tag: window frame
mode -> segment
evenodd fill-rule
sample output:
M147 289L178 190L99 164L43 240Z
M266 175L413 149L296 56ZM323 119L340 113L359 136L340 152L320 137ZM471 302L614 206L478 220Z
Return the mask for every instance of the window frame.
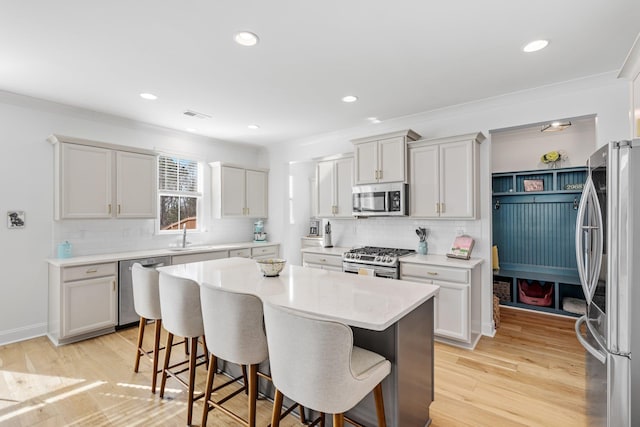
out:
M156 234L170 235L182 233L182 229L162 230L162 196L184 197L196 199L196 228L192 229L187 229L190 233L197 232L202 232L204 228L203 221L203 181L204 170L202 161L182 155L166 153L160 153L157 158L157 169L158 175L157 184L157 209ZM178 165L181 161L188 162L193 162L196 164L197 174L196 183L197 191L166 190L160 188L161 180L166 176L161 170L162 158L174 159Z

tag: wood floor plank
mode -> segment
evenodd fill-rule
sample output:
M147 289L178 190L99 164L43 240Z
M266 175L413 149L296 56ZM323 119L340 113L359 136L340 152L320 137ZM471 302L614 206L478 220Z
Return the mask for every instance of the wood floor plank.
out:
M574 319L501 307L501 325L495 337L482 337L474 351L437 343L435 349L435 399L431 406L432 427L526 426L575 427L587 425L585 402L585 353L573 333ZM150 393L152 363L143 356L138 374L133 372L137 332L135 327L79 343L56 347L46 338L42 337L0 347L0 425L4 427L115 426L183 426L186 421L186 392L174 379L168 379L165 399ZM257 405L257 426L265 426L270 422L271 402L261 398ZM234 427L238 424L217 410L210 412L208 426ZM247 412L244 393L226 403L243 418ZM203 391L206 377L205 367L201 365L196 374L196 390ZM185 357L183 346L175 346L172 353L172 362ZM199 401L194 404L194 423L199 424L203 404ZM300 426L297 417L289 416L280 424L284 427ZM146 334L144 343L147 348L152 348L152 334ZM216 385L225 379L217 376Z

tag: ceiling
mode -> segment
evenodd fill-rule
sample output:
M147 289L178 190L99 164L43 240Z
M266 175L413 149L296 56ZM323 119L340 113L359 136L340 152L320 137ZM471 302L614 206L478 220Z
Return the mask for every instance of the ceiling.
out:
M266 145L359 126L371 125L368 116L384 120L620 69L640 30L640 0L534 0L457 0L453 1L399 0L328 0L317 2L298 0L187 0L183 1L131 0L90 1L82 0L2 0L0 11L0 89L180 130L191 128L198 134L229 141ZM250 30L261 37L257 47L237 46L232 36L239 30ZM545 50L527 54L521 51L527 42L540 38L551 41ZM201 119L183 115L188 108L212 117ZM347 94L358 95L359 101L348 104L340 101ZM159 96L154 102L139 98L143 91ZM248 124L259 124L260 130L247 129Z

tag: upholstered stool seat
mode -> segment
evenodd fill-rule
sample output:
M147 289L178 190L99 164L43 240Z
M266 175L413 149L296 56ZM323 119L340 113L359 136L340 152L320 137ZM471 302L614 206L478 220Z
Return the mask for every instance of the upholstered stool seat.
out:
M333 414L333 426L340 427L344 424L344 413L358 404L369 392L374 391L378 423L380 427L386 426L381 383L390 372L391 366L390 362L380 355L353 345L353 335L349 326L338 322L318 318L304 313L265 303L264 312L272 379L276 389L272 419L272 427L278 427L283 395L311 409L324 413Z
M161 273L159 280L160 301L164 327L168 333L167 338L165 356L163 364L160 397L164 396L166 381L168 376L171 376L188 389L187 416L187 424L191 426L193 407L193 401L202 398L204 394L195 395L195 379L197 366L208 363L206 342L200 302L200 294L199 285L194 281ZM170 365L171 349L175 335L183 337L190 342L190 351L188 363L188 368L184 368L185 361L180 362ZM197 354L199 337L203 337L204 356L199 363ZM188 381L183 379L178 375L188 370Z

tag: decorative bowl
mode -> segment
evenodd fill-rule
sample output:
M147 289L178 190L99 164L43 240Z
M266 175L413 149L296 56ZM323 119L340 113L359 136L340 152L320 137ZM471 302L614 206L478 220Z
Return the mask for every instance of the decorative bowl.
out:
M260 259L256 261L258 266L260 270L265 277L274 277L278 276L283 269L287 261L283 259Z

